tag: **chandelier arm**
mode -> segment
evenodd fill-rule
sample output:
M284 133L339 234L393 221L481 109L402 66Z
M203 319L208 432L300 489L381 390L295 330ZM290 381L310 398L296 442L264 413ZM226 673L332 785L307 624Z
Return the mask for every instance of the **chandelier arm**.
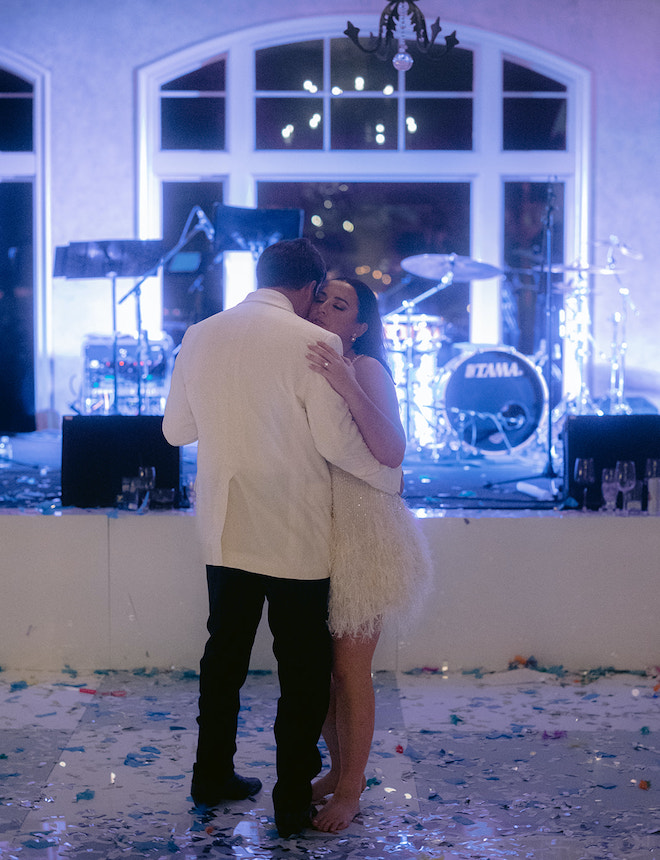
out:
M442 30L439 17L431 25L429 37L424 16L414 0L392 0L385 5L380 17L377 37L372 32L366 45L359 38L359 29L348 20L344 34L362 51L367 54L375 54L380 60L386 60L396 51L397 39L396 33L401 19L400 6L405 4L407 16L410 20L417 48L422 53L428 55L430 59L438 59L444 56L454 47L459 44L455 31L445 38L445 47L437 45L436 40ZM404 37L400 37L398 41L402 41Z

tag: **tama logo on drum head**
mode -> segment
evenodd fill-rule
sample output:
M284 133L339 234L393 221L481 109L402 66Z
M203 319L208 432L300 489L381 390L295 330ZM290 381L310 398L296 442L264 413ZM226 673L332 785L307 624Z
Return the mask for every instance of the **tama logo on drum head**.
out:
M467 379L491 379L520 377L524 375L524 372L516 361L489 361L485 362L473 362L466 364L464 378Z

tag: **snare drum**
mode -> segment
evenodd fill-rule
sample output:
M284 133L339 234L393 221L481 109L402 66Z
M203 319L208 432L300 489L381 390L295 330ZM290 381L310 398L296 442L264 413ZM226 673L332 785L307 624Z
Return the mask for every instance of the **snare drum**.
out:
M462 442L475 449L485 452L508 452L528 441L544 419L548 405L547 385L535 366L524 356L511 348L498 346L480 348L465 352L450 361L444 368L438 386L438 400L447 421L456 432Z

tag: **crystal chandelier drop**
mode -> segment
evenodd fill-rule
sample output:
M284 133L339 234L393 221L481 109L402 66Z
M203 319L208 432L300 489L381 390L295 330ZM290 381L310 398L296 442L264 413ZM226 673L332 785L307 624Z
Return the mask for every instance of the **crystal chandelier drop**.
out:
M454 47L459 44L455 31L444 38L444 46L435 43L442 29L439 16L431 26L429 34L424 16L414 0L396 0L385 5L380 17L378 37L371 33L366 45L359 40L359 29L348 20L345 34L363 52L375 55L378 59L386 61L391 59L395 68L405 72L411 68L414 61L407 48L406 37L414 38L414 44L419 52L434 60L442 58Z

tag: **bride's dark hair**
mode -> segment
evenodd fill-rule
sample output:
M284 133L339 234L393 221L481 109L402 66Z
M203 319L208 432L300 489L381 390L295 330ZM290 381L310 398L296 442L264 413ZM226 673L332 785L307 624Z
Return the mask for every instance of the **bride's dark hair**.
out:
M353 345L353 349L357 355L368 355L379 361L391 376L392 372L387 360L385 349L383 326L380 314L376 295L367 284L356 278L339 276L332 279L347 283L354 288L358 301L357 323L367 323L367 329L363 335L356 339Z

